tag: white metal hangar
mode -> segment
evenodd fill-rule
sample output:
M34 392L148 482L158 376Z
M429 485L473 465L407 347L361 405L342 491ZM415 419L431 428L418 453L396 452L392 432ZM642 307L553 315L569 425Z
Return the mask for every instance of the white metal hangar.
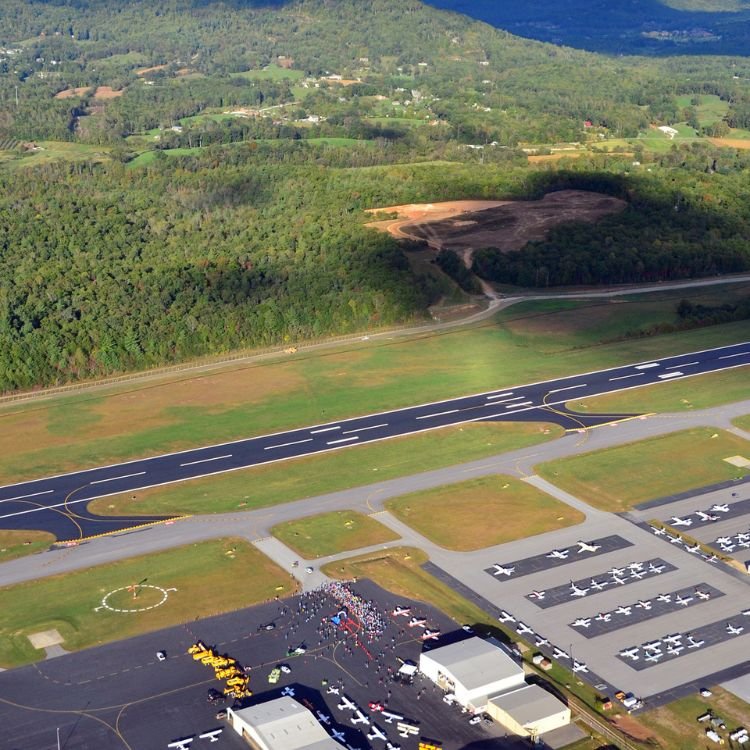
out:
M524 669L495 641L474 637L425 652L420 655L419 671L443 689L455 695L456 702L475 711L485 710L489 697L524 685Z
M536 738L545 733L569 725L571 718L571 710L556 697L538 685L529 684L490 698L485 711L494 719L517 735Z
M343 746L329 736L309 710L292 698L287 696L237 710L231 708L227 709L227 718L233 729L245 739L254 750L337 750L342 750Z

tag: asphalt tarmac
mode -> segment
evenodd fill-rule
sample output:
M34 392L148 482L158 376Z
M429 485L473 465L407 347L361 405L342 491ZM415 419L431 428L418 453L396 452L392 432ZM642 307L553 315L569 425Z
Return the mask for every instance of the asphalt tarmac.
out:
M137 525L135 519L103 519L88 513L84 508L91 499L338 449L473 421L557 421L572 430L619 420L625 415L573 415L563 405L572 398L583 398L750 364L750 342L734 345L478 394L201 448L14 484L0 488L0 529L37 529L51 531L60 540L75 540Z
M365 750L374 744L365 737L375 724L394 745L414 744L399 737L394 722L367 706L373 700L419 727L419 737L432 740L447 750L488 746L502 750L526 747L515 738L504 739L505 730L494 724L468 725L469 716L442 702L443 692L420 676L410 686L391 679L404 660L417 661L424 645L417 635L423 630L406 626L407 619L390 615L397 603L411 605L413 615L426 618L431 627L442 630L442 642L469 636L443 614L423 604L395 598L368 581L359 581L351 589L372 605L372 611L385 623L381 634L370 637L366 628L353 633L338 629L329 621L342 607L328 595L310 594L218 616L0 673L0 750L55 750L58 727L64 750L166 750L170 742L195 736L191 750L206 750L210 744L198 735L223 727L216 748L247 749L246 743L215 713L226 704L212 705L207 701L207 688L222 689L211 668L194 661L185 651L198 639L233 657L250 670L252 695L247 705L290 693L315 711L327 732L342 732L349 748ZM345 694L372 722L364 727L351 723L352 713L337 707ZM277 664L287 664L291 670L275 685L269 684L268 675ZM305 654L287 656L289 649L305 644ZM166 650L167 660L159 663L154 656L158 650ZM272 631L260 626L274 624Z

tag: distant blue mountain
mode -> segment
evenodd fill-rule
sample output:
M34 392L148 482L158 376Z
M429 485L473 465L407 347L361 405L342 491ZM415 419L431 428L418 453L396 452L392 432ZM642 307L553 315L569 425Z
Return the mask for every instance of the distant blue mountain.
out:
M673 55L684 54L723 54L750 55L750 11L730 12L698 12L673 9L656 0L534 0L530 2L517 2L509 0L425 0L436 8L459 12L520 36L547 42L611 54Z

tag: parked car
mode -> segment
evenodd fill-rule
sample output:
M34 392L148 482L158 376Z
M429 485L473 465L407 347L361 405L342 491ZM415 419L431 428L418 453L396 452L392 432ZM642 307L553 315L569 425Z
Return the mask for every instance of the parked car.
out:
M156 652L156 657L159 662L162 662L166 660L167 656L166 657L166 652L162 650L163 651L160 651Z

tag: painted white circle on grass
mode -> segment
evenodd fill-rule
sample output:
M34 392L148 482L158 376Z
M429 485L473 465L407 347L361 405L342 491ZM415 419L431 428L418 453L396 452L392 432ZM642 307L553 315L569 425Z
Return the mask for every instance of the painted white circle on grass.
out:
M138 613L148 611L156 608L162 605L167 601L170 591L176 591L176 589L167 589L157 586L149 584L137 584L139 585L122 587L114 590L106 594L101 601L101 606L95 609L105 609L118 613ZM148 606L128 608L112 606L109 602L112 597L124 591L131 593L135 590L143 590L148 589L153 590L160 594L160 598L154 603Z

